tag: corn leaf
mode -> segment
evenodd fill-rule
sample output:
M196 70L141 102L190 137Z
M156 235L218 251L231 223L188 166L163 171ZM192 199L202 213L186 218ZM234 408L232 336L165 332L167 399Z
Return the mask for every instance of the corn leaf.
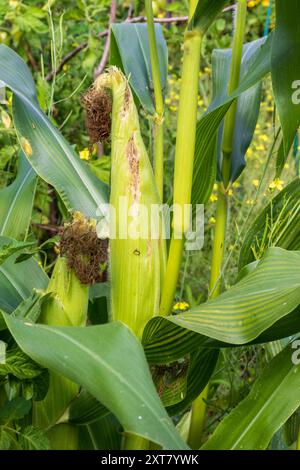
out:
M31 215L36 186L36 175L30 164L26 161L26 157L22 151L19 157L19 166L17 176L13 183L0 191L0 235L3 236L3 235L20 240L24 240L27 234Z
M67 420L69 423L82 425L85 424L90 424L99 420L103 417L110 413L108 409L99 402L95 397L85 390L82 390L77 398L71 403L67 413Z
M266 449L272 437L275 433L281 427L300 405L300 394L294 392L300 389L300 366L293 364L292 360L293 350L290 344L278 355L272 360L265 370L262 375L254 384L249 394L221 423L208 441L202 448L204 450L211 450L215 449L222 450L257 450Z
M210 348L214 349L238 346L216 340L174 324L161 317L156 317L148 323L144 331L143 339L142 339L145 352L148 362L156 364L159 363L163 364L178 360L187 354L195 352L199 348ZM253 340L246 344L259 344L284 338L297 334L300 330L300 307L298 306L293 312L280 319Z
M231 157L231 165L230 180L233 181L237 179L245 166L245 154L252 140L259 113L261 96L261 90L262 84L259 80L255 85L240 95L237 101L237 106L235 124L233 139L233 151ZM212 60L212 71L214 94L214 101L211 108L215 108L215 103L219 101L221 97L226 98L230 77L230 72L232 57L232 49L228 49L222 50L218 49L213 51ZM240 81L242 82L256 57L256 53L265 41L265 38L256 40L244 45L241 66ZM218 177L220 180L221 174L222 152L222 145L223 123L219 129L217 156L218 160Z
M112 35L112 39L110 51L110 64L120 67L129 79L130 85L141 104L148 113L155 114L154 90L153 85L149 46L147 29L147 25L143 24L113 24L111 27ZM163 92L165 92L166 88L168 57L168 52L161 26L156 23L155 31L161 80Z
M197 125L194 170L193 178L192 199L193 204L198 204L207 202L211 193L215 179L217 162L215 149L217 134L220 125L228 110L235 99L255 86L271 71L271 56L272 34L265 41L250 43L247 47L249 54L245 53L243 61L243 77L237 90L229 97L222 94L216 97L209 110L199 121ZM249 139L249 136L247 140L243 139L246 143Z
M69 211L79 211L87 217L98 219L102 216L101 205L107 203L108 197L108 187L98 179L89 168L77 155L73 149L47 117L40 108L37 100L35 87L29 70L26 64L13 50L2 44L0 48L0 60L1 64L0 77L2 84L10 88L14 92L13 103L13 118L19 142L28 160L38 175L56 189Z
M214 300L205 303L185 313L164 318L158 317L151 320L147 325L143 335L143 343L148 361L162 363L172 361L184 356L188 351L193 351L201 347L223 347L227 344L236 345L254 342L262 342L296 333L299 329L298 306L300 302L299 284L300 280L300 252L291 252L278 248L271 248L253 271L234 286ZM288 318L290 312L294 313Z
M286 0L276 0L276 25L272 48L272 79L275 101L278 111L283 133L284 151L286 156L290 149L297 130L300 124L300 101L299 97L300 79L300 64L299 60L300 34L299 18L300 14L300 4L298 0L289 0L288 7Z
M196 5L195 11L188 25L188 29L191 30L197 28L203 33L205 33L216 17L221 11L228 2L228 0L198 0L197 7Z
M162 405L155 390L143 351L139 342L126 326L118 322L105 325L84 328L74 327L55 327L25 323L10 316L4 315L7 325L16 341L23 351L38 363L66 377L82 386L114 413L124 427L126 431L142 436L155 442L167 449L187 449L186 444L181 440Z
M167 318L173 323L215 339L232 344L244 344L252 340L278 320L294 310L300 303L300 252L291 252L278 248L270 248L255 269L233 287L213 300L192 309L188 312Z

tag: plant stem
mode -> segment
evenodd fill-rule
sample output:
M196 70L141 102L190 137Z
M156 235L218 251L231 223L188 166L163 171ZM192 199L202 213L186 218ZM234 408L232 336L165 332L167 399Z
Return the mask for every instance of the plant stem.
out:
M237 10L236 25L234 37L230 78L228 92L229 96L238 87L240 79L240 73L242 57L244 35L245 35L246 16L247 10L247 0L238 0ZM223 153L222 172L223 182L226 189L230 180L231 162L231 158L233 142L237 104L237 100L235 100L231 106L225 118L224 130L222 148Z
M145 0L145 7L147 19L147 25L151 64L153 85L154 91L156 115L154 119L154 169L156 182L161 201L163 200L163 178L164 170L163 166L164 148L164 128L163 123L164 103L160 73L155 30L152 4L152 0Z
M200 448L201 444L202 432L203 430L206 411L206 405L204 400L207 399L209 389L209 385L207 385L198 397L193 403L192 408L192 416L190 428L189 432L188 445L192 448L190 449L196 450Z
M221 278L222 262L223 262L225 243L227 222L228 206L228 196L222 184L218 184L218 197L217 206L216 221L214 233L214 241L213 246L211 268L211 272L209 288L209 298L212 299L216 298L221 292L221 284L222 286Z
M231 164L231 156L233 148L233 140L235 125L237 105L237 100L231 106L225 118L223 139L222 144L223 159L222 164L222 176L223 182L218 184L218 195L216 221L212 256L211 271L209 290L209 298L214 300L221 292L221 287L222 281L221 276L225 245L228 210L228 192L230 180ZM247 0L238 0L237 13L232 56L230 79L229 83L228 94L230 94L239 86L244 35L246 20L247 4ZM202 429L206 410L206 406L200 394L200 396L193 403L189 438L191 447L195 449L200 447Z
M202 35L199 30L195 29L185 33L184 42L183 64L178 117L175 156L174 185L174 192L173 203L175 207L177 206L180 210L174 212L173 223L173 235L171 241L166 273L162 296L160 311L161 314L168 314L171 309L176 289L184 244L184 234L189 228L189 213L185 214L185 205L191 204L191 196L194 158L197 116L197 106L200 62Z
M168 259L164 285L162 294L160 310L160 315L168 315L172 308L173 303L174 295L176 288L180 266L181 262L184 243L184 239L176 239L172 238L170 246L169 256Z
M299 429L297 441L297 450L300 450L300 429Z
M198 0L190 0L189 3L189 19L191 19L193 15L195 10L198 3Z

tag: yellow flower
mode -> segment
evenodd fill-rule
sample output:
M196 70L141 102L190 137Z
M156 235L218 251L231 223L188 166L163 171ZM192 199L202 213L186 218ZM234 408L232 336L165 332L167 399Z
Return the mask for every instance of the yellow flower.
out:
M257 179L253 179L252 182L253 186L258 187L259 185L259 180Z
M213 225L213 223L214 225L216 221L215 217L210 217L209 222L209 224Z
M273 190L274 189L278 189L280 191L283 189L284 181L280 180L279 178L275 178L269 185L269 189Z
M251 8L255 7L256 5L256 1L252 0L249 2L248 3L248 7Z
M177 111L178 107L173 105L171 105L170 108L171 111Z
M88 149L87 148L79 152L80 158L83 160L89 160L90 158L90 154Z
M188 303L184 301L179 301L181 302L177 302L173 307L173 310L177 310L184 311L188 310L190 306L189 305Z
M289 164L287 163L284 164L284 169L289 169Z
M213 186L213 190L216 191L217 191L218 187L218 185L216 182Z
M233 182L232 186L235 188L239 188L240 187L240 183L236 181L234 182Z
M253 205L254 201L251 199L247 199L246 202L247 205Z
M247 152L247 156L249 156L249 157L253 155L253 150L250 148L248 148Z
M212 193L210 197L210 201L212 202L216 202L218 200L218 196L214 193Z
M204 70L204 72L210 74L211 73L211 69L209 67L205 67Z
M263 141L264 142L268 142L269 140L268 136L265 134L261 134L259 137L259 139Z
M262 0L262 5L265 7L269 7L270 3L270 0Z
M171 99L170 98L166 98L165 101L166 104L169 105L171 104Z
M228 195L229 197L233 196L233 190L231 189L228 190Z

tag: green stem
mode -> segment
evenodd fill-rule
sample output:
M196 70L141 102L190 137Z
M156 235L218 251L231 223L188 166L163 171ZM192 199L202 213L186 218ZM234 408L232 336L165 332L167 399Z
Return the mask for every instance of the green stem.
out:
M184 211L186 205L190 204L191 198L193 170L197 117L197 106L199 77L202 34L196 29L185 33L184 42L183 64L178 117L175 156L174 185L174 191L173 204L182 210L174 211L173 224L174 235L171 240L169 257L168 258L166 274L163 290L160 312L164 314L169 314L174 299L184 244L184 235L189 227L189 211Z
M193 15L195 10L198 3L198 0L190 0L189 3L189 18L192 18Z
M219 183L218 188L218 196L216 220L212 257L210 282L209 289L209 298L214 299L221 293L222 281L222 268L225 246L228 210L228 192L230 180L231 164L231 156L233 148L233 140L236 116L237 100L231 106L225 118L223 139L222 144L223 159L222 164L222 173L223 183ZM244 35L245 31L247 4L247 0L238 0L236 23L233 48L230 78L228 93L229 95L239 86ZM206 413L206 406L200 395L193 404L189 440L192 448L199 448L201 443L201 436L205 413Z
M214 231L214 241L213 246L211 268L211 272L209 288L209 298L212 299L216 298L221 292L222 281L221 278L222 265L223 261L225 244L227 222L228 204L228 196L226 192L223 187L223 185L219 184L217 207L215 230Z
M240 79L240 75L242 56L244 35L245 35L246 16L247 10L247 0L238 0L236 23L232 53L232 58L230 78L228 92L229 96L238 87ZM222 175L225 188L228 186L230 180L231 164L231 158L233 142L237 104L237 100L235 100L225 117L224 132L222 146L223 155L222 168Z
M206 405L204 400L208 399L207 398L209 389L209 385L207 385L198 397L192 404L192 414L188 440L188 444L192 450L197 450L200 448L202 440L202 433L204 425L205 418L206 412Z
M160 315L168 315L172 308L174 296L176 290L178 275L180 268L182 257L184 243L184 239L176 239L172 238L170 248L165 277L165 281L163 289L162 294L160 309Z
M153 85L154 91L156 115L154 120L155 124L154 131L154 169L156 182L161 201L163 200L163 181L164 167L163 163L164 151L164 129L163 125L164 103L160 73L155 30L152 4L152 0L145 0L145 7L147 19L147 25L151 64Z
M297 450L300 450L300 429L299 429L297 441Z

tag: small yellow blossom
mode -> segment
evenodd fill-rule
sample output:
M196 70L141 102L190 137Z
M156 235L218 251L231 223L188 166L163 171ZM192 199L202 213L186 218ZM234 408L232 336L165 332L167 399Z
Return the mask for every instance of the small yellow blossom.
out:
M261 134L259 137L260 140L264 142L268 142L269 140L268 136L265 134Z
M170 98L166 98L165 101L166 104L169 105L171 104L171 99Z
M188 310L190 306L189 305L188 303L184 301L179 301L181 302L177 302L173 307L173 310L177 310L184 311Z
M254 203L253 199L250 199L250 198L246 200L246 204L249 205L253 205Z
M210 197L210 201L212 202L216 202L218 200L218 196L214 193L212 193Z
M211 72L211 68L207 67L205 67L204 70L204 72L210 74Z
M253 157L253 150L250 148L248 148L247 152L247 156L251 157L252 155Z
M251 8L255 7L256 5L256 1L252 0L248 2L248 7Z
M218 190L218 185L216 182L213 186L213 190L216 191Z
M228 191L228 196L231 197L233 196L233 191L234 190L230 189Z
M171 111L177 111L178 107L174 105L171 105L170 108Z
M284 164L284 169L289 169L289 164L287 163Z
M280 180L279 178L275 178L269 185L269 189L272 189L270 190L276 189L280 191L283 189L284 181Z
M209 224L213 225L213 223L214 225L216 221L215 217L210 217L209 220Z
M258 187L259 185L259 180L257 179L253 179L252 182L253 186Z
M234 182L233 182L232 186L235 188L239 188L240 187L240 183L236 181Z
M262 0L262 5L265 7L269 7L270 3L270 0Z
M89 160L90 158L90 154L88 149L87 148L79 152L80 158L83 160Z

